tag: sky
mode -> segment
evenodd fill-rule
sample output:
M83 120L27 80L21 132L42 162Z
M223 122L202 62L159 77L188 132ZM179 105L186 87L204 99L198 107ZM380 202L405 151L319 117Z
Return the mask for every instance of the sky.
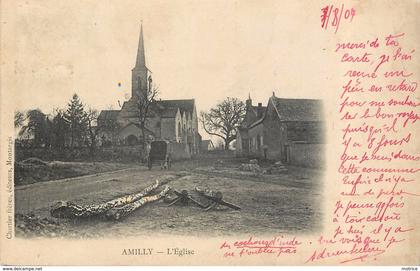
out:
M7 16L3 16L3 30L14 35L5 46L14 49L9 58L10 83L16 93L14 102L17 109L24 110L37 107L49 114L56 108L63 108L75 92L87 106L97 109L119 109L119 104L128 99L131 92L131 69L134 67L141 23L143 24L147 67L152 71L153 83L159 87L161 99L195 99L198 111L207 110L227 97L236 97L244 101L251 94L254 104L261 102L265 105L274 90L277 97L292 98L321 98L327 77L319 75L327 73L327 67L318 60L325 58L325 46L328 35L320 28L318 5L310 2L284 1L128 1L13 1ZM302 18L302 11L311 8L317 11Z

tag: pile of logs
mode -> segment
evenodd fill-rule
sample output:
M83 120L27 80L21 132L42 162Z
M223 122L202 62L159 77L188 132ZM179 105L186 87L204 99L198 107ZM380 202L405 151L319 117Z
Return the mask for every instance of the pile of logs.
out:
M172 175L164 176L162 179L154 181L156 182L137 193L121 197L99 204L81 205L68 201L60 201L56 203L51 207L50 212L51 216L57 218L83 218L95 216L104 216L110 219L117 220L125 217L146 204L160 199L166 195L170 189L168 185L160 192L154 195L149 195L156 190L162 185L167 183L177 178L184 176L186 174L179 174L177 175Z
M142 197L142 198L138 200L121 207L113 208L109 210L105 213L105 216L110 219L117 220L118 220L127 216L139 208L143 206L148 203L156 201L160 199L166 195L169 191L171 187L167 186L159 193L151 196Z
M219 206L225 206L235 210L240 210L240 207L231 203L225 201L220 191L215 192L209 189L204 189L196 187L195 192L207 202L202 203L189 195L187 190L178 191L167 186L157 192L158 188L167 183L175 179L185 176L184 172L176 175L167 175L148 186L138 193L127 195L99 204L81 205L68 201L60 201L56 203L51 207L50 212L51 216L57 218L85 218L99 216L112 220L119 220L131 214L136 210L149 203L154 202L166 197L170 190L176 197L169 200L169 207L177 203L187 206L190 202L207 211L215 209Z
M279 174L284 173L288 171L286 167L283 165L281 161L279 161L269 167L264 171L264 174Z
M258 164L258 160L254 159L252 159L248 162L250 163L241 164L239 168L239 169L243 171L247 171L257 173L261 172L261 169L259 165Z

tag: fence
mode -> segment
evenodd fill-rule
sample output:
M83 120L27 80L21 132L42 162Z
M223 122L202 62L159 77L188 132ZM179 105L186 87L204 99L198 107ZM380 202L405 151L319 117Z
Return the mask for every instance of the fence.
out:
M31 157L35 157L45 161L59 160L60 161L87 161L91 160L100 161L115 161L122 162L139 161L143 160L143 150L141 145L137 145L133 146L123 146L101 147L95 149L93 156L88 147L63 148L59 149L35 147L30 148L16 147L15 150L15 160L20 161Z
M88 147L61 148L61 149L34 147L25 147L15 146L15 160L20 161L28 158L35 157L45 161L59 160L62 161L87 161L91 160L100 161L109 161L124 162L145 161L146 155L143 150L142 145L135 145L129 146L123 145L125 146L115 146L99 147L95 150L93 156ZM189 159L191 158L191 154L187 145L182 143L171 143L172 160L178 160Z

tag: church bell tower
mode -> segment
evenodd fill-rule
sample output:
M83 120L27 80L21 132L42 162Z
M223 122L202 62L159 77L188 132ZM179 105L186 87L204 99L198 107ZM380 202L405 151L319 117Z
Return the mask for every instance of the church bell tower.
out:
M146 66L145 59L145 55L143 35L143 28L141 24L141 27L139 41L137 55L135 67L132 70L132 98L137 99L135 98L140 98L145 97L148 90L151 85L151 76L149 76L149 71Z

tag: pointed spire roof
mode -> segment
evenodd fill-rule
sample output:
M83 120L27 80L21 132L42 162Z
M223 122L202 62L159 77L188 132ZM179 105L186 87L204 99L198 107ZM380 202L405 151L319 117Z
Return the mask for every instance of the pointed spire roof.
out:
M146 67L145 58L144 44L143 35L143 28L141 23L141 27L139 40L137 56L136 63L135 67Z

